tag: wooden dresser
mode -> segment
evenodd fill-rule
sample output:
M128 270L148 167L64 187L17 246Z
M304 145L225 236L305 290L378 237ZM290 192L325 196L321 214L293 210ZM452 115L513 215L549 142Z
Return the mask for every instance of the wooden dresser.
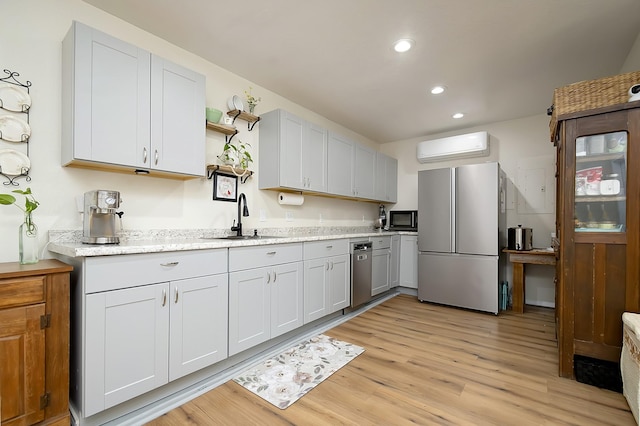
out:
M68 402L69 388L69 339L70 275L72 267L57 260L42 260L34 265L22 265L16 262L0 264L0 422L3 426L36 424L68 426L70 422Z

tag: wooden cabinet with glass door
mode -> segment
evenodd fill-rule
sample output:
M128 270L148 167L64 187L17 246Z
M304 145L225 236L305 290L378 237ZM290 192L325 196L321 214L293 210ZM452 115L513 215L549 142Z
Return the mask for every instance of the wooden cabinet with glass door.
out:
M559 239L556 301L559 347L559 374L565 377L575 377L574 357L578 355L602 360L619 362L622 343L622 312L640 310L639 283L640 245L638 235L640 231L640 169L637 165L640 160L640 101L560 116L560 134L557 140L558 160L558 183L557 228Z

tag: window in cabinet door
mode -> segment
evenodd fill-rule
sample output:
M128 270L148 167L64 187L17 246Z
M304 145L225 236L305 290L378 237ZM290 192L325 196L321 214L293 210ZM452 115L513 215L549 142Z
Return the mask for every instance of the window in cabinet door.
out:
M576 138L575 214L575 232L624 232L626 227L626 197L625 192L626 184L627 132L614 132L610 133L593 135Z

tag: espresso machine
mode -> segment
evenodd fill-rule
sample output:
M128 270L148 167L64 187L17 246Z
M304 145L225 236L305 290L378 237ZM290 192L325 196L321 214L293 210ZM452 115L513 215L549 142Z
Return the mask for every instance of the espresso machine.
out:
M84 198L83 236L82 243L89 244L119 244L119 238L116 234L116 215L120 217L124 213L115 211L119 208L121 201L119 191L103 190L93 190L85 193Z

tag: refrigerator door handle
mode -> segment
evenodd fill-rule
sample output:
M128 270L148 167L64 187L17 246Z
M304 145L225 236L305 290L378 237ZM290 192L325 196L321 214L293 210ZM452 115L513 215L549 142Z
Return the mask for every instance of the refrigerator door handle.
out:
M457 253L456 223L457 219L456 204L456 190L457 186L456 177L456 168L451 168L451 186L450 188L451 192L450 196L451 208L450 220L451 238L451 253Z

